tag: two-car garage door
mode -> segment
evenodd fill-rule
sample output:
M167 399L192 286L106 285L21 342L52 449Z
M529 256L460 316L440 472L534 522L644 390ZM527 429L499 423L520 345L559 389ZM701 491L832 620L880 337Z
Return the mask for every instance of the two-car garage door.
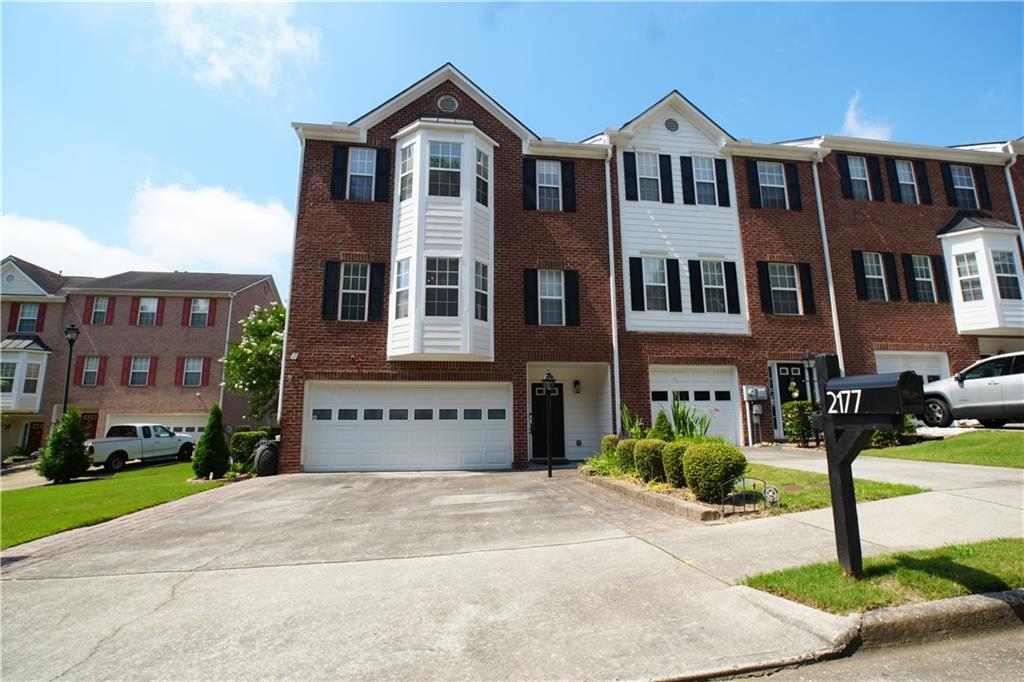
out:
M305 471L334 471L504 469L511 467L512 455L510 385L500 384L308 382L306 389L303 442L303 465Z

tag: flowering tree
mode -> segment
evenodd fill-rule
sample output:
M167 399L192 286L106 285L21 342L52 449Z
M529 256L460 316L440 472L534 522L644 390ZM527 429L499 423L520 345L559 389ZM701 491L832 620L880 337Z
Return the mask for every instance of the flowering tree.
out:
M266 308L256 305L242 322L242 341L232 342L224 359L225 369L225 386L233 393L250 393L248 417L259 422L275 408L281 368L284 336L285 308L275 303Z

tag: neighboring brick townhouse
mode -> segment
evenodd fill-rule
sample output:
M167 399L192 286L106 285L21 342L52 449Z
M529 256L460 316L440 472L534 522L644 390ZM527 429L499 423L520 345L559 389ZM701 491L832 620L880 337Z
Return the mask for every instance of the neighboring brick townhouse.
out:
M221 403L227 425L243 424L247 398L222 389L223 358L228 342L241 339L240 319L256 306L281 301L272 276L179 272L127 272L103 278L65 276L11 255L2 260L0 318L5 327L0 353L0 407L3 411L2 436L3 455L19 444L34 450L43 444L52 424L59 418L68 364L68 343L64 330L73 324L80 330L73 348L68 404L78 406L90 437L117 423L151 421L185 433L202 431L211 405Z
M676 91L621 125L575 144L538 136L449 63L351 123L293 124L301 143L299 196L280 408L283 471L510 468L547 457L581 460L597 450L602 435L620 429L620 403L649 423L674 397L712 415L712 431L738 444L782 438L780 404L812 393L804 354L838 350L849 373L913 369L928 377L943 376L984 354L1024 347L1019 218L1011 181L1021 185L1020 142L945 148L828 136L768 145L736 139ZM541 381L548 370L558 379L549 420ZM746 403L743 386L767 388L768 400Z

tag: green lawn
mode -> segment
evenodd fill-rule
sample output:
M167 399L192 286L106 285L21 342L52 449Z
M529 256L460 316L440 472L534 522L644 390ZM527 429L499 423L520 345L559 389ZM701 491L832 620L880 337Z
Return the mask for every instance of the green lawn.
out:
M858 581L844 575L836 562L822 563L753 576L745 581L749 586L836 614L864 611L884 607L1024 587L1024 538L1008 538L969 544L949 546L933 550L907 552L864 559L864 580Z
M94 524L222 485L218 483L191 484L185 481L194 475L189 463L141 467L97 480L81 480L67 484L51 485L0 492L0 548L5 548L74 528Z
M765 480L766 484L776 486L780 491L780 507L773 511L779 513L794 512L827 507L831 505L828 475L748 462L746 476ZM857 502L865 502L900 496L926 492L927 489L909 485L897 484L860 479L855 479L854 484Z
M980 431L965 434L938 441L930 441L914 445L879 449L865 449L861 454L865 456L885 457L926 461L1020 468L1024 468L1024 433Z

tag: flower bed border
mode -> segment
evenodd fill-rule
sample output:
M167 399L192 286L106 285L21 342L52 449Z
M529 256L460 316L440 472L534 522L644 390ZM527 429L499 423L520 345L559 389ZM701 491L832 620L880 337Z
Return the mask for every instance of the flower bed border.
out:
M684 500L672 495L650 491L634 483L604 476L596 475L592 468L585 466L581 466L578 471L578 475L586 482L599 486L638 501L642 504L700 522L718 521L722 519L722 514L718 509L696 502Z

